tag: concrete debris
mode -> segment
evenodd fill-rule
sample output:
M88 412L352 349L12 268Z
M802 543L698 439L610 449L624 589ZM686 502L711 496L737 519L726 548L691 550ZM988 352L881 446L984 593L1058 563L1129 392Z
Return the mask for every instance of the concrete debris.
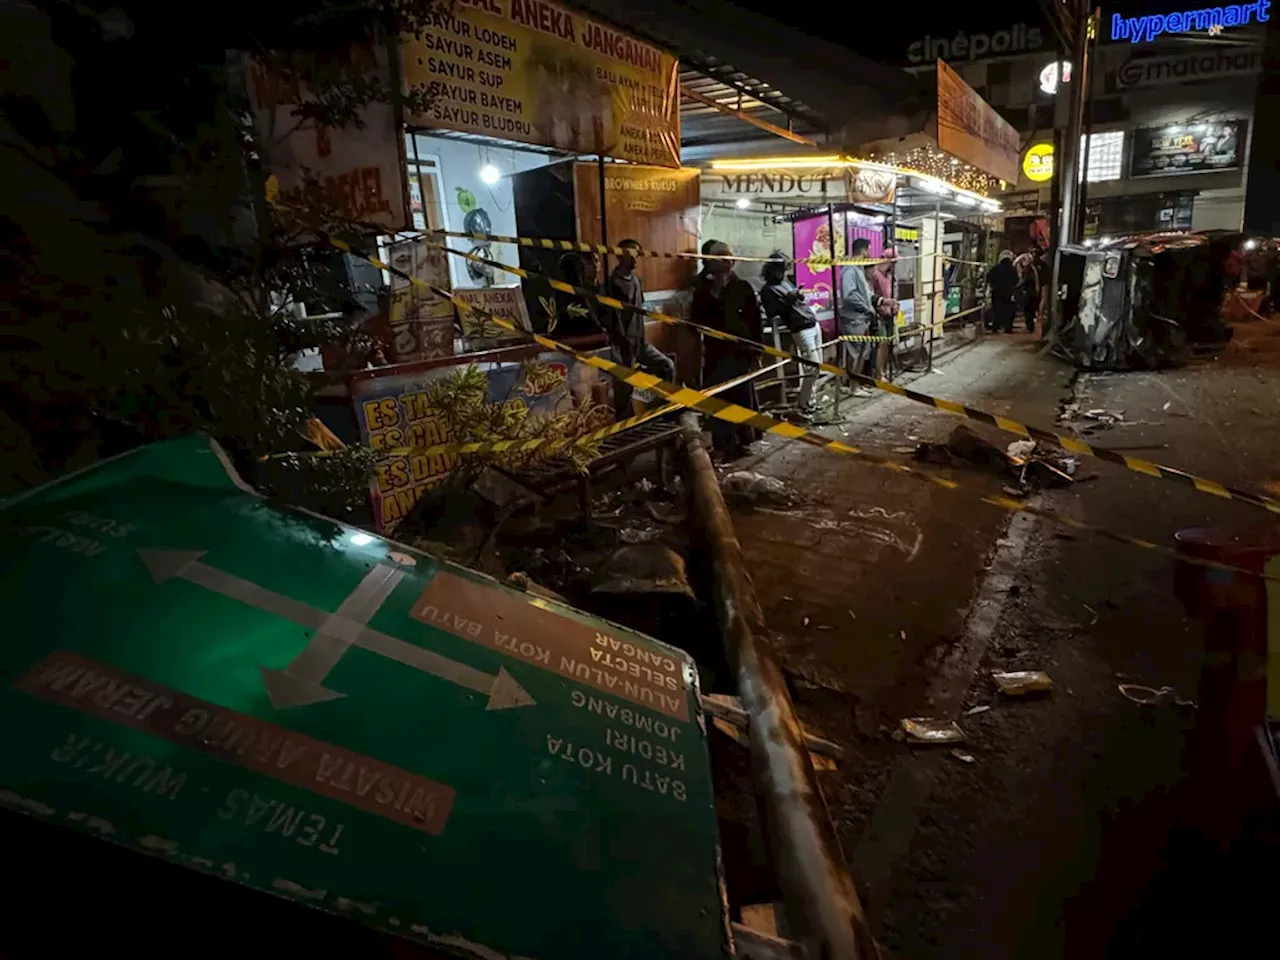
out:
M916 450L916 460L946 466L975 466L1013 481L1002 488L1007 495L1025 496L1042 489L1071 485L1078 462L1056 447L1029 440L1014 441L1004 450L990 442L962 423L954 429L945 444L921 443Z
M795 490L776 478L749 471L738 471L726 475L721 481L721 487L726 499L731 502L749 505L757 505L790 506L800 502L801 498Z
M1001 693L1008 696L1022 696L1033 693L1049 692L1053 686L1051 678L1042 671L1023 671L1007 672L993 671L992 676Z
M948 751L950 755L967 764L971 764L975 762L975 757L971 754L959 748L953 748Z
M1006 452L1007 456L1018 461L1022 461L1029 457L1035 451L1037 444L1035 440L1025 439L1013 441L1007 445Z
M591 592L595 594L633 595L642 594L677 594L693 599L694 595L688 582L683 558L662 544L653 542L625 545L606 558Z
M979 705L969 709L965 715L968 716L974 716L985 712L991 709L991 705Z
M905 718L901 720L901 728L911 742L929 744L959 743L964 741L964 734L954 721L934 718Z

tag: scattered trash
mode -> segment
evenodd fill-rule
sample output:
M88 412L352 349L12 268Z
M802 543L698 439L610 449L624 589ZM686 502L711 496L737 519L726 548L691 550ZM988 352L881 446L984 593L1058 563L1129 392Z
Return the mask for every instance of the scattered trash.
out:
M950 755L967 764L971 764L975 762L975 757L971 754L959 748L953 748L948 751Z
M900 630L900 636L901 640L906 641L907 635L905 630Z
M1088 626L1091 627L1097 623L1099 619L1099 614L1091 607L1087 604L1082 604L1085 610L1089 612L1092 618Z
M1017 671L1013 672L993 672L992 676L1002 694L1009 696L1022 696L1032 693L1046 692L1052 689L1053 685L1050 677L1042 671Z
M1006 455L1020 461L1030 457L1037 447L1036 440L1023 439L1011 442L1006 449Z
M1168 411L1171 405L1171 401L1164 403L1162 407L1162 411Z
M1124 683L1117 686L1119 691L1126 699L1135 703L1146 706L1151 706L1171 703L1176 706L1197 709L1197 705L1192 701L1180 698L1175 689L1169 686L1164 686L1158 689L1143 685Z
M848 614L850 618L856 620L856 614L851 610L847 610Z
M902 447L897 447L893 448L892 452L900 455L913 454L916 448L907 446Z
M726 499L747 505L762 504L789 506L800 502L801 498L796 491L780 480L750 471L739 471L726 475L721 482L721 487Z
M976 706L966 711L966 716L974 716L990 710L992 706L984 704Z
M802 621L802 625L806 627L810 624L810 619L808 616L804 616Z
M618 533L619 539L626 544L636 544L652 542L659 538L661 531L656 525L638 525L619 528Z
M931 744L964 742L964 734L954 721L932 718L905 718L900 721L903 732L914 742Z
M1012 441L1005 450L996 446L962 423L954 429L945 444L921 443L916 449L916 460L944 466L975 466L1014 481L1002 488L1008 496L1022 497L1037 490L1071 485L1077 466L1077 460L1056 447L1030 440Z
M781 599L785 602L793 602L793 597L784 595Z

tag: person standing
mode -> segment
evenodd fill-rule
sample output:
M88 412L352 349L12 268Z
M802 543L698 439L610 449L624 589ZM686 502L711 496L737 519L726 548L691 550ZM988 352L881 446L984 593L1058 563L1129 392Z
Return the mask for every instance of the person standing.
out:
M672 360L647 341L645 333L644 298L643 284L636 271L638 257L642 248L638 241L627 239L621 242L618 264L611 273L605 288L606 295L620 301L623 305L621 312L614 308L611 329L607 328L617 363L643 370L668 382L675 381L675 366ZM631 388L620 381L615 381L615 408L620 418L631 417L630 403Z
M815 363L822 362L821 333L815 312L805 302L803 294L787 276L787 260L783 252L776 250L762 268L762 276L765 282L760 292L761 305L765 316L774 327L783 326L789 331L798 355ZM800 391L797 399L799 416L806 420L811 419L815 408L814 389L818 376L817 367L802 364L800 371Z
M876 335L890 338L893 334L899 304L895 297L893 270L898 258L896 250L890 246L883 251L881 262L868 266L866 270L877 318ZM883 379L887 368L891 342L886 340L875 345L875 357L874 366L876 379Z
M991 301L988 329L1012 334L1014 318L1016 313L1015 295L1018 285L1018 275L1013 263L1013 253L1009 250L1000 251L998 263L988 271L986 278Z
M878 307L880 299L871 289L865 265L849 265L840 268L840 300L837 312L840 335L866 337L879 336L880 322ZM868 364L872 365L872 373L879 377L882 371L874 367L880 351L872 348L871 341L851 341L845 355L849 358L849 372L855 375L865 375ZM869 257L870 244L866 238L859 237L854 240L850 253L853 258L861 259ZM854 396L872 396L874 392L860 385L854 392Z
M707 259L695 282L691 306L691 319L698 324L756 342L761 342L763 332L760 303L752 286L732 272L732 261L721 259ZM703 386L712 386L746 374L751 370L758 356L758 351L730 342L703 336ZM757 429L714 418L711 422L713 448L728 459L734 459L746 453L749 444L759 438ZM728 401L752 410L757 409L753 382L747 381L724 391L719 396ZM702 253L710 258L733 256L728 244L710 239L702 246Z
M1040 250L1038 244L1033 243L1032 247L1013 261L1019 278L1015 299L1016 304L1022 311L1027 332L1034 332L1040 301Z

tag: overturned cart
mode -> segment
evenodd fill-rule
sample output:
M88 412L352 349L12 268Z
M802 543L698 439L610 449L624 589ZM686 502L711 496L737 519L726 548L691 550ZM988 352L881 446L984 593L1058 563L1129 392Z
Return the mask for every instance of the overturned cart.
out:
M1080 368L1117 370L1155 368L1184 364L1198 350L1226 344L1232 331L1222 318L1222 303L1233 260L1238 258L1242 236L1233 232L1147 234L1107 241L1095 246L1065 245L1061 251L1060 277L1065 293L1062 328L1055 338L1054 351Z

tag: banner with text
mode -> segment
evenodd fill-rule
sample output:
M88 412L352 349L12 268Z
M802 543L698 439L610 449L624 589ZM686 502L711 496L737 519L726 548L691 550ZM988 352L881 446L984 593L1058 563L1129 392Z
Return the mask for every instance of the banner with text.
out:
M1002 117L944 61L937 60L937 143L943 151L1007 183L1016 183L1018 179L1020 147L1018 134L1012 125Z
M437 359L452 356L454 351L454 306L451 300L439 296L423 286L414 284L393 272L390 281L390 301L391 353L393 363ZM422 239L415 239L394 244L389 249L389 261L397 270L433 286L448 290L450 283L446 252Z
M635 162L680 167L678 63L673 55L547 0L455 0L451 11L433 15L421 38L406 37L403 49L404 81L409 90L424 89L432 95L424 113L407 116L407 123L454 130L551 147L577 153L594 153Z
M517 284L505 286L458 288L453 291L457 299L478 310L504 319L525 331L532 331L527 304L521 286ZM460 319L463 332L466 336L486 338L507 338L515 335L491 322L470 312L460 311Z
M305 210L326 219L338 218L377 225L389 233L407 229L409 223L402 162L403 141L392 104L372 101L358 111L358 122L334 129L298 115L314 98L306 85L308 78L341 76L353 84L389 84L390 66L384 44L356 44L331 57L296 54L283 70L256 58L245 57L248 92L264 168L268 174L268 199L274 203Z
M476 363L488 378L487 404L525 408L512 413L538 423L528 434L556 439L583 436L614 422L612 378L564 353L544 352L514 360ZM362 443L374 450L405 446L427 447L472 439L456 436L448 417L430 402L429 385L439 378L458 374L464 367L455 363L423 369L389 367L353 377L350 388ZM402 519L427 490L443 482L460 458L455 454L413 454L382 458L370 488L375 529L383 532ZM505 350L489 356L521 357L521 352ZM503 465L519 467L510 456Z

